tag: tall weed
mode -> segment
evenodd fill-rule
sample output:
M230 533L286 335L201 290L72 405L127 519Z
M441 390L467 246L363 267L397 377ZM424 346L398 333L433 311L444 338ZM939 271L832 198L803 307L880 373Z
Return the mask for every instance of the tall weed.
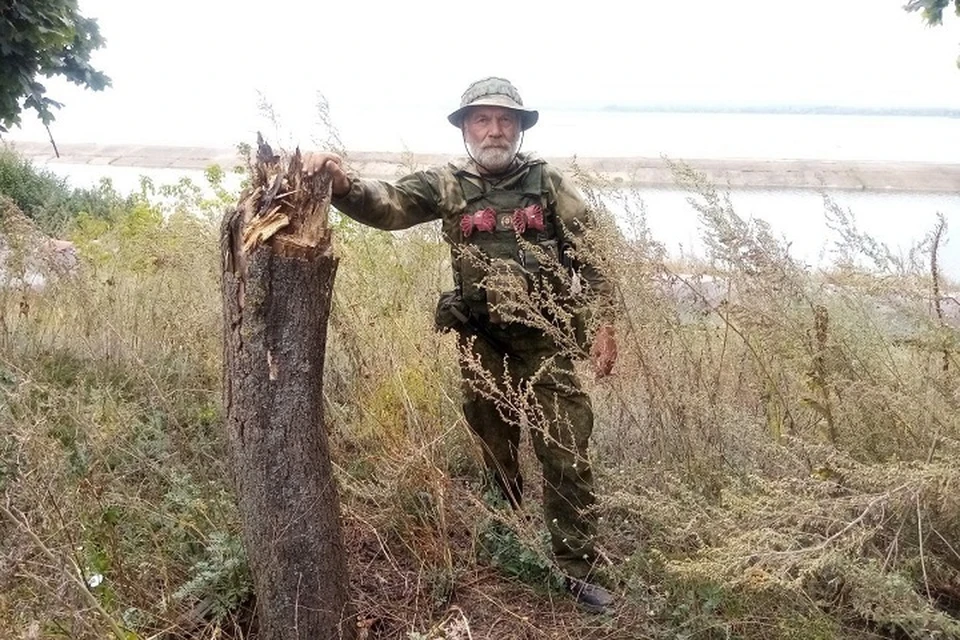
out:
M907 260L893 260L828 199L824 208L837 228L836 267L815 271L791 257L789 245L761 222L740 218L732 199L683 166L675 167L700 217L707 254L680 262L670 258L648 229L642 200L582 172L583 187L599 221L582 250L604 265L617 282L619 360L613 377L597 382L585 363L578 365L597 414L592 453L600 500L600 541L621 605L610 619L581 618L555 591L559 576L547 550L537 504L539 470L527 435L521 446L530 499L518 513L484 500L481 453L461 417L457 340L431 330L436 297L451 286L448 249L433 225L390 235L335 217L338 266L324 379L327 415L353 570L354 592L370 637L401 638L463 618L502 637L716 637L767 638L948 637L958 634L960 538L957 325L945 308L949 284L936 275L936 233ZM122 634L244 637L250 590L220 426L221 320L215 212L231 199L224 189L210 197L187 183L162 189L145 182L139 193L115 200L107 213L76 216L68 230L81 255L78 272L35 293L4 292L0 334L0 488L5 512L0 521L0 629L14 637L53 636L96 638ZM534 290L513 309L582 357L572 324L528 313L552 304L550 290ZM498 391L525 428L536 421L536 409L521 389Z

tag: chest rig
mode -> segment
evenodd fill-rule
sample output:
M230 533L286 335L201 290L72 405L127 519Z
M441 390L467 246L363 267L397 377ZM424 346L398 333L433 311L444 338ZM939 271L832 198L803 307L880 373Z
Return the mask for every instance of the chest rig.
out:
M543 187L542 164L533 164L520 174L496 185L483 181L480 186L461 174L457 176L467 206L455 222L452 236L458 240L452 245L454 280L463 300L474 314L495 323L503 322L498 309L520 304L519 300L541 277L541 264L546 256L555 265L559 257L557 226L554 213L548 209Z

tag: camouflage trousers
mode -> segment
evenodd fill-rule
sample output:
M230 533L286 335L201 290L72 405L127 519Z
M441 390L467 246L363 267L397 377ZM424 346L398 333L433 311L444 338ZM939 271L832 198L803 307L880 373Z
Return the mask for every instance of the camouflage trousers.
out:
M596 528L595 500L592 472L588 457L588 441L593 429L593 413L590 398L582 389L571 360L560 355L552 340L527 327L488 325L485 335L461 334L461 369L463 381L463 412L470 427L480 440L486 467L500 489L515 508L520 506L523 490L518 454L522 426L528 427L534 450L542 468L544 516L550 533L553 554L560 568L572 577L585 578L594 566L596 557L593 541Z

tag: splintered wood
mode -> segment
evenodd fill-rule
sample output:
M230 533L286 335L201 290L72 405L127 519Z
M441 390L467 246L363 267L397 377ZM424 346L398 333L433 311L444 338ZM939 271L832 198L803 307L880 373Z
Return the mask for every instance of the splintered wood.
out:
M319 173L308 177L302 171L302 158L298 148L285 164L263 140L258 138L257 161L253 169L253 184L241 197L238 213L242 215L242 250L247 256L262 244L270 242L273 249L281 254L295 256L318 247L328 247L330 239L328 224L331 185L328 177Z

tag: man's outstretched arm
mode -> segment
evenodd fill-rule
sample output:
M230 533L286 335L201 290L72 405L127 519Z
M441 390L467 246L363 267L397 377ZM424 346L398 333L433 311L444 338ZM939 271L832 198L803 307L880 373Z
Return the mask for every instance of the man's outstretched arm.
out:
M431 172L421 171L415 172L401 178L394 183L378 180L361 179L348 173L340 156L327 152L304 154L303 171L308 175L325 171L332 179L332 204L340 211L361 223L384 230L395 230L407 228L423 222L438 219L440 215L437 208L436 177Z

